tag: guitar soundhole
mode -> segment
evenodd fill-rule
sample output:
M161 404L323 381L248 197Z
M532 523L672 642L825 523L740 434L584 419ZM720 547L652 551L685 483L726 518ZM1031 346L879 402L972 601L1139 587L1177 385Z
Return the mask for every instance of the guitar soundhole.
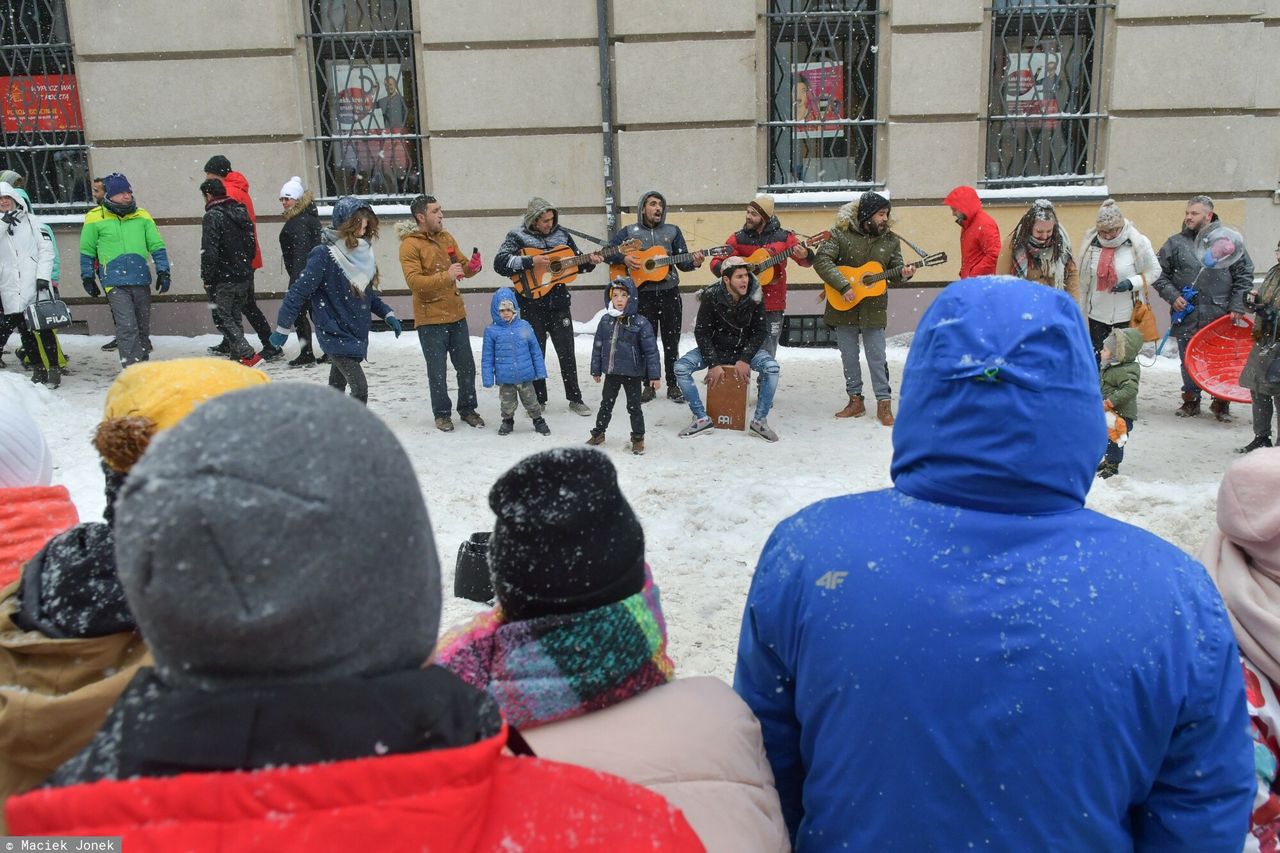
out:
M647 272L653 272L656 268L655 259L651 258L644 261L644 267Z

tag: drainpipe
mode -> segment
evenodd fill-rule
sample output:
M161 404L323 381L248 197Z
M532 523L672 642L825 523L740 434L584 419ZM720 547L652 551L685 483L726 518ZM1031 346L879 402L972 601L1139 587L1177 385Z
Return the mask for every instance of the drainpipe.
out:
M614 150L615 146L615 131L612 121L613 116L612 85L609 51L608 32L608 0L597 0L598 45L599 53L601 112L602 116L604 203L607 226L606 235L610 236L616 231L619 215L616 191Z

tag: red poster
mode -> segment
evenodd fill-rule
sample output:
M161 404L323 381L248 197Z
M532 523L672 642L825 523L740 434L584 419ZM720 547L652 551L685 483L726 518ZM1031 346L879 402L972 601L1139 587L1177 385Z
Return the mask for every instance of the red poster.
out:
M34 75L26 76L0 77L0 122L5 133L52 131L83 131L83 125L75 75Z
M845 118L844 66L843 62L823 62L819 63L796 63L792 65L793 82L793 119L812 122L796 127L794 133L797 138L817 138L842 135L844 129L842 125L823 120Z

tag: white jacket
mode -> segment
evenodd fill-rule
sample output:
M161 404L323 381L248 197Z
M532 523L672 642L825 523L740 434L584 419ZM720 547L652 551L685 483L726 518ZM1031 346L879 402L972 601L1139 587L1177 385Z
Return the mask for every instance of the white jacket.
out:
M790 843L758 722L742 699L725 683L709 676L676 680L600 711L521 731L537 756L580 765L619 776L660 794L681 810L708 851L789 851Z
M1086 232L1080 253L1079 265L1081 307L1087 317L1098 322L1111 326L1127 324L1131 319L1134 300L1145 301L1145 288L1149 288L1159 276L1161 271L1157 257L1149 240L1136 229L1131 222L1125 219L1125 225L1117 239L1114 260L1118 282L1133 277L1133 290L1128 292L1101 292L1097 290L1097 267L1103 247L1097 237L1095 227Z
M0 182L0 195L12 198L16 205L16 222L11 225L0 220L0 300L5 314L18 314L35 301L37 279L51 280L55 249L51 240L43 230L37 217L26 209L23 199L8 183Z

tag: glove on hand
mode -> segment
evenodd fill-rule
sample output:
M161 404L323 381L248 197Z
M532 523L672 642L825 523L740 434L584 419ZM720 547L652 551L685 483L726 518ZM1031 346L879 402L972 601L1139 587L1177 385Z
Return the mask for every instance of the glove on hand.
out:
M91 297L96 297L100 296L101 292L96 280L93 276L82 278L82 285L87 295Z
M269 339L270 344L278 349L282 348L287 343L288 335L279 331L275 331L270 334Z
M171 277L169 271L159 271L156 275L156 292L162 294L167 293L171 285Z
M401 336L403 329L401 321L393 314L388 314L384 319L384 321L393 331L396 338Z

